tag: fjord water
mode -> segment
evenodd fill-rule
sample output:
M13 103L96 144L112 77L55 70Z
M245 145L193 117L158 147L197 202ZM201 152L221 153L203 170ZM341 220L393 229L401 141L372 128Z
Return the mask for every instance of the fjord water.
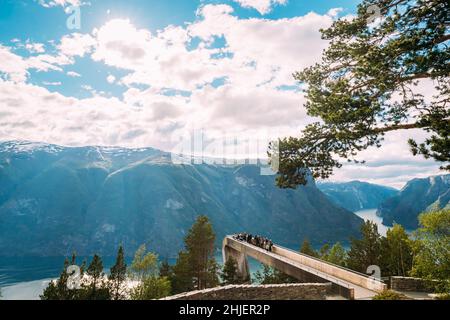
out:
M384 225L383 224L383 218L377 215L377 209L368 209L364 210L356 211L355 214L359 216L361 218L367 221L371 221L375 223L378 227L378 231L382 236L386 236L386 234L389 229L390 228Z

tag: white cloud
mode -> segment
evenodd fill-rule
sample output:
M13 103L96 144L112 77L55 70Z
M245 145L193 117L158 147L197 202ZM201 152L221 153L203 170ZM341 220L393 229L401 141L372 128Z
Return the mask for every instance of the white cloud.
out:
M231 14L232 8L224 5L220 6L206 5L200 13L203 19L189 27L190 34L210 42L213 37L223 36L227 43L227 50L233 54L232 64L224 66L230 71L229 78L232 83L238 85L255 85L270 82L272 86L291 85L295 83L292 77L293 72L319 61L323 49L327 47L327 42L322 40L319 29L329 26L332 22L332 17L328 15L321 15L310 13L302 17L297 17L289 19L270 20L262 19L239 19Z
M87 34L73 33L72 34L65 36L61 39L60 43L57 48L61 54L70 57L77 57L75 56L83 57L86 53L90 53L96 43L95 39L91 35Z
M79 0L39 0L39 4L47 8L58 6L66 7L67 6L78 6L82 5L82 2Z
M313 13L298 17L273 20L252 18L242 19L234 15L232 7L225 5L205 5L199 10L197 21L181 26L170 26L155 32L134 26L129 20L113 19L88 34L75 33L64 36L56 46L57 54L42 52L27 58L16 55L9 47L0 46L0 80L0 104L2 108L0 116L0 135L6 139L36 140L66 145L113 145L134 147L149 146L170 150L175 143L173 137L190 128L203 129L206 139L220 138L224 135L258 137L265 129L270 137L296 136L311 119L305 115L303 94L295 90L280 90L281 86L296 85L291 74L320 60L322 51L328 44L321 39L319 29L329 26L340 10L330 10L325 16ZM398 186L413 175L435 173L437 165L411 156L405 142L408 134L419 135L414 131L391 136L381 150L362 153L360 158L369 160L367 166L344 166L333 178L339 180L361 179ZM94 81L81 86L93 96L87 99L72 98L26 83L30 69L41 71L65 71L63 67L74 63L78 57L86 57L111 67L105 81L128 86L122 98L110 97L96 90ZM274 1L247 1L265 13L264 4L274 5ZM80 77L75 65L66 74L71 77ZM114 68L129 72L118 79ZM219 79L222 83L213 85L213 81ZM215 42L225 43L220 48ZM193 46L192 39L200 44Z
M410 151L407 141L410 137L421 141L426 138L427 133L422 130L414 129L416 130L405 130L392 132L387 134L381 148L373 147L362 152L357 157L357 159L366 160L366 164L344 164L343 168L336 170L332 178L333 181L362 180L383 185L386 185L401 189L405 183L415 177L425 177L442 173L439 169L440 165L432 160L427 160L420 156L414 157Z
M10 48L0 45L0 61L2 61L0 65L0 73L3 73L6 78L13 81L17 82L21 82L25 81L28 75L27 67L27 63L22 57L12 53Z
M31 53L41 53L45 52L45 49L44 44L40 43L26 43L25 48Z
M263 15L268 13L272 10L273 6L281 4L282 5L286 4L289 0L233 0L238 3L243 7L246 8L253 8Z
M116 77L112 75L108 75L106 81L107 79L107 82L111 84L115 82L116 81Z
M59 86L63 83L59 82L51 82L45 81L44 80L43 85L50 86Z
M61 66L72 64L73 60L67 56L62 54L54 55L47 54L45 53L25 58L12 52L11 48L0 45L0 61L3 61L0 65L0 73L3 73L3 78L6 80L10 80L16 82L25 82L29 75L29 70L33 69L40 72L46 72L50 70L57 71L62 71Z
M74 71L68 71L67 74L69 77L80 77L82 76L78 73Z

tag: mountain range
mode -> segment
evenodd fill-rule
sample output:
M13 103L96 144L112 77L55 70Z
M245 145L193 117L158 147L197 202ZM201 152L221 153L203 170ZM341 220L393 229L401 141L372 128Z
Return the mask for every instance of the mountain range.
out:
M399 191L389 187L358 181L349 181L351 182L339 183L319 183L318 188L324 193L336 204L353 212L361 210L378 208L383 202L399 193Z
M431 210L446 208L450 208L450 174L446 175L436 176L420 179L414 179L408 182L398 195L388 199L379 206L377 214L383 217L383 224L390 226L394 223L400 224L409 229L414 229L418 227L418 217L420 213Z
M198 215L203 214L209 217L216 231L218 247L225 235L240 232L258 234L271 238L274 242L297 249L306 237L314 244L339 241L347 242L349 237L358 235L362 220L351 212L333 203L318 189L313 181L294 190L283 190L276 187L274 176L261 176L259 167L255 165L174 164L170 154L151 148L131 149L99 147L63 147L54 145L15 141L0 143L0 256L52 256L67 255L74 251L81 255L101 254L105 256L114 254L119 244L123 245L127 254L131 255L144 242L149 249L165 257L174 257L183 245L183 239Z

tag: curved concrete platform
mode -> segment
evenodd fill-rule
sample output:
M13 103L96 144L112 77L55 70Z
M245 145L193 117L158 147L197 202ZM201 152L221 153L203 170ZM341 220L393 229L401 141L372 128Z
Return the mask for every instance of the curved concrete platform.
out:
M280 246L274 246L271 252L265 250L245 242L236 240L231 236L226 236L223 242L223 258L225 263L231 256L238 262L238 271L241 277L247 278L250 276L247 258L249 256L263 263L279 270L297 279L302 282L313 282L324 283L328 282L332 284L332 292L348 299L370 299L378 293L388 288L387 285L378 280L363 274L299 253Z

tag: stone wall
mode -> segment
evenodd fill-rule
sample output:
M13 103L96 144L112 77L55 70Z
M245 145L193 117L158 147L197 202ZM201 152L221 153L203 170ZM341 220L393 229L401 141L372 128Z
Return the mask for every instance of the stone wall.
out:
M406 277L402 277L394 276L396 277L391 277L390 284L391 289L396 291L415 292L432 292L433 282L428 280L418 278Z
M327 283L322 284L290 284L268 285L232 285L197 291L190 292L168 297L162 300L325 300L327 295L331 289L331 284Z

